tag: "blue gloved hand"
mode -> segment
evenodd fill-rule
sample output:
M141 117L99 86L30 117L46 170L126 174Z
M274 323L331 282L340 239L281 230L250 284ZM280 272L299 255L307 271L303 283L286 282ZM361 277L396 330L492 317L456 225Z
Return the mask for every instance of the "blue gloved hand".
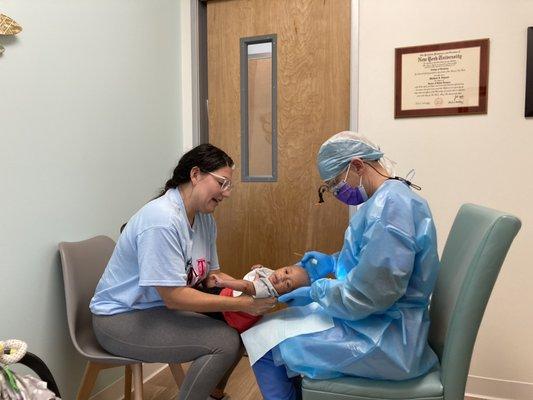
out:
M311 283L319 279L326 277L330 273L334 272L335 263L335 259L333 256L316 251L311 251L305 253L303 257L299 263L308 273Z
M295 306L304 306L309 304L315 301L311 297L311 286L304 286L306 287L301 287L294 290L279 297L277 301L285 303L290 307Z

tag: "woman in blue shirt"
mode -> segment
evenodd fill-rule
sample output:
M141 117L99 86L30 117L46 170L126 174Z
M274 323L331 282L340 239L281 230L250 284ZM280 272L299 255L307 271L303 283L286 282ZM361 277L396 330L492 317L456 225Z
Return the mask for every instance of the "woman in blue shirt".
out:
M209 294L206 289L214 286L214 276L228 278L219 268L216 246L216 225L212 214L217 206L231 194L234 163L225 152L209 144L202 144L183 155L160 195L140 209L128 222L119 238L111 258L100 280L90 305L93 316L93 327L99 343L110 353L147 362L181 363L192 361L179 394L179 399L205 400L210 393L216 398L223 395L223 389L232 367L242 354L238 333L223 322L201 313L229 311L241 311L257 315L263 314L274 306L276 299L255 299L248 296L226 297Z

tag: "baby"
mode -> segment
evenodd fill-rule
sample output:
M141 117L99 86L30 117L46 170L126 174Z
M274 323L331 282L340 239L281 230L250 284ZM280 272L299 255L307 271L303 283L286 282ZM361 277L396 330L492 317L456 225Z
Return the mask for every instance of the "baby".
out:
M284 267L274 270L259 265L255 265L250 272L246 274L242 280L223 280L216 278L216 286L224 288L219 295L237 297L243 293L258 298L273 297L277 297L303 286L309 286L310 282L308 274L305 269L298 265L293 265ZM241 312L223 312L223 316L227 323L241 333L250 327L262 317L256 316Z

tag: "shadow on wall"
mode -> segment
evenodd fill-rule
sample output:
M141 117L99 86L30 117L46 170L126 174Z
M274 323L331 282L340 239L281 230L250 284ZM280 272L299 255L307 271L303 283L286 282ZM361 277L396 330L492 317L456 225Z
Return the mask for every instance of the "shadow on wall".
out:
M13 36L6 36L0 35L0 57L5 53L8 51L7 48L15 44L19 40L17 37Z

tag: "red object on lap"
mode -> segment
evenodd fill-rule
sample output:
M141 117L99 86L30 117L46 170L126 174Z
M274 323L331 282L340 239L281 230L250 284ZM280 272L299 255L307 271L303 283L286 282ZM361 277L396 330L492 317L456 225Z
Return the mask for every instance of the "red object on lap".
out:
M262 316L256 316L243 312L229 311L222 313L226 322L240 333L244 332L256 323ZM233 290L229 288L224 288L220 293L221 296L232 297L233 295Z

